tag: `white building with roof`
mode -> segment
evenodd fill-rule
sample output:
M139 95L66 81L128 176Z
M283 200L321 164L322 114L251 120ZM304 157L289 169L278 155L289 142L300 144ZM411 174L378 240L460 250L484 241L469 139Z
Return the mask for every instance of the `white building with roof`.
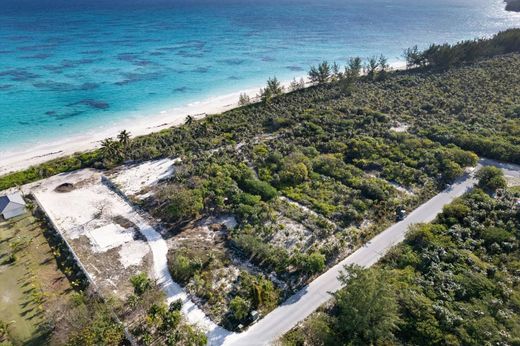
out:
M18 191L14 193L10 194L0 197L0 215L2 215L5 220L24 214L26 211L26 204L22 196Z

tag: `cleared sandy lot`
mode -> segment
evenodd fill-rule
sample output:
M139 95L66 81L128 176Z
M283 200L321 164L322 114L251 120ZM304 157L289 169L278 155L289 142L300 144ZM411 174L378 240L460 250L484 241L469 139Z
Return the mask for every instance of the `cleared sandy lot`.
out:
M92 170L81 170L75 172L58 175L45 180L33 190L33 195L63 236L71 245L90 276L104 294L113 294L123 297L131 291L129 277L139 272L151 272L151 253L149 245L141 234L140 230L148 226L144 221L125 201L102 182L102 176L99 172ZM64 192L63 184L68 184ZM61 191L55 189L61 186Z
M121 166L109 175L110 180L114 183L129 197L144 198L148 197L148 189L158 183L162 180L167 178L174 174L175 170L175 163L180 162L180 159L175 159L165 158L163 159L143 162L138 164L128 165Z

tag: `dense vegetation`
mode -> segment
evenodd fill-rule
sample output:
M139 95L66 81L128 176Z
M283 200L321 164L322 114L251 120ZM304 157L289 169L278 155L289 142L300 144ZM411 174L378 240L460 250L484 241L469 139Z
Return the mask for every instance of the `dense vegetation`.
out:
M283 341L288 345L315 345L360 344L463 345L517 345L520 341L520 288L518 276L520 252L520 209L516 206L520 193L502 192L495 199L480 189L476 189L445 207L434 223L414 226L403 243L391 251L378 266L369 269L349 268L343 280L349 286L335 294L333 306L313 315L298 329L288 334ZM481 182L488 179L482 175Z
M520 29L511 29L497 34L494 38L467 41L454 45L433 45L422 53L413 47L406 51L405 56L410 66L422 66L409 72L387 73L386 59L370 58L364 66L368 76L358 79L354 76L362 69L361 60L354 58L347 65L343 80L330 77L336 75L333 68L328 66L324 76L319 77L319 66L312 75L319 86L302 90L301 83L295 81L294 92L273 98L269 95L269 101L232 110L220 115L214 115L200 121L194 121L191 117L186 125L130 140L125 133L118 141L112 140L105 141L103 150L57 159L22 172L13 173L0 178L0 190L40 179L61 172L89 166L112 165L124 159L146 159L164 156L191 154L247 139L264 132L272 132L280 128L297 124L303 114L310 117L324 109L334 111L368 109L386 114L394 121L405 121L411 125L414 132L442 143L451 143L490 157L520 163L518 144L519 89L518 56L513 55L487 60L481 60L504 54L520 52ZM271 79L267 88L268 94L276 96L280 91L276 79ZM437 71L449 67L447 72ZM375 78L379 74L386 78Z
M199 242L190 245L188 250L173 249L168 256L171 274L204 304L214 307L211 316L230 328L251 322L251 313L256 310L264 314L272 309L288 294L297 289L395 220L397 210L412 209L463 174L464 168L476 164L479 155L520 164L520 29L502 32L492 39L463 42L456 45L433 46L423 52L413 48L404 53L412 70L391 72L384 57L374 57L365 62L358 58L350 59L343 71L337 64L321 63L308 73L313 86L304 89L301 82L293 82L290 93L285 94L276 78L271 78L261 93L261 102L253 103L247 95L241 95L240 103L246 106L199 120L189 117L184 125L133 139L125 131L116 139L106 139L99 150L57 160L0 178L0 190L80 167L111 168L127 160L141 160L165 157L180 157L182 161L172 178L157 188L153 198L138 202L162 223L169 238L207 216L234 215L239 223L235 229L224 229L225 239L214 248ZM137 330L140 340L174 340L177 334L167 327L178 316L174 307L136 303L141 309L137 319L146 322L144 329ZM330 327L332 335L356 335L358 342L371 342L379 337L379 332L368 335L350 330L337 331ZM482 175L482 188L492 190L502 185L493 171ZM374 287L388 279L384 274L359 274ZM222 284L218 279L230 267L238 268L230 285ZM385 337L402 323L402 316L393 323L382 325ZM344 296L337 298L361 303L369 298ZM469 208L459 205L456 212L470 213ZM422 249L408 244L419 258ZM496 203L482 194L475 194L488 203ZM395 305L391 304L380 311L391 313ZM391 299L393 292L379 292L386 299ZM433 229L452 229L443 224ZM396 295L396 307L402 304Z

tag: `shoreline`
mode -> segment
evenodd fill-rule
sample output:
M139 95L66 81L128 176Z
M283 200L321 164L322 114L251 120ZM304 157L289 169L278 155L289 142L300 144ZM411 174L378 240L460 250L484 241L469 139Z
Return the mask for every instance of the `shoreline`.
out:
M168 108L148 115L144 111L139 118L129 118L110 124L107 128L97 132L93 135L77 135L61 140L44 143L35 147L11 151L0 158L0 176L25 169L57 158L71 155L75 153L93 150L99 148L102 140L109 137L116 137L119 132L123 130L129 131L132 137L136 137L149 134L182 124L188 115L194 116L194 118L199 119L209 114L217 114L238 107L239 95L244 92L250 95L258 93L259 87L208 98L202 101L194 102L181 106Z
M0 176L23 170L48 161L80 152L84 152L97 149L103 139L116 136L121 130L127 130L134 137L150 134L175 126L182 125L189 114L196 119L200 119L208 115L222 113L238 107L239 95L245 93L253 100L258 93L259 89L265 87L265 81L263 85L218 96L210 97L202 101L194 102L178 107L173 107L148 115L144 112L138 119L130 118L117 122L98 132L94 135L77 135L58 141L44 143L35 147L11 152L0 157ZM401 70L407 68L403 61L395 61L390 64L390 70ZM281 84L287 89L292 80L281 80ZM307 76L300 76L295 79L304 78L307 82Z

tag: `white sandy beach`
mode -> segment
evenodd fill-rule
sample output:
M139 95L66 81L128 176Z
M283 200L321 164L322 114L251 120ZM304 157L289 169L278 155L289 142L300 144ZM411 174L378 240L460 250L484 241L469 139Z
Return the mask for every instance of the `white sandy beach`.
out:
M211 98L199 102L194 102L181 107L175 107L161 111L157 114L145 114L138 119L124 120L108 126L104 129L92 135L78 135L57 142L49 143L27 149L11 151L0 156L0 176L15 171L22 170L49 160L79 152L95 149L100 146L100 141L109 137L115 137L123 129L129 131L133 137L155 132L184 123L187 115L191 115L198 119L210 114L218 114L238 106L238 101L240 93L246 93L252 98L256 96L262 86ZM290 81L281 84L288 86Z
M27 149L10 151L0 157L0 176L8 173L25 169L30 167L56 158L70 155L79 152L91 150L100 146L100 141L109 137L116 137L121 130L128 130L133 137L155 132L184 123L187 115L191 115L198 119L210 114L218 114L238 106L239 95L244 92L253 99L265 85L265 83L257 87L207 99L200 102L194 102L181 107L175 107L161 111L157 114L145 114L137 119L133 118L114 123L93 134L75 136L59 141L44 144ZM391 63L392 69L405 69L404 61ZM292 80L282 82L287 91L287 88ZM296 77L297 81L302 77Z
M186 106L163 110L158 114L145 115L139 120L134 119L121 121L102 130L92 135L79 135L57 142L45 144L32 148L19 151L13 151L8 153L0 158L0 176L9 172L21 170L62 156L66 156L78 152L90 150L99 147L101 140L110 137L115 137L120 131L124 129L130 132L133 137L160 131L166 128L182 124L185 120L187 115L198 116L202 117L206 114L216 114L233 108L237 106L238 99L241 92L238 92L186 105ZM252 96L256 95L259 89L259 88L248 90L244 91Z

